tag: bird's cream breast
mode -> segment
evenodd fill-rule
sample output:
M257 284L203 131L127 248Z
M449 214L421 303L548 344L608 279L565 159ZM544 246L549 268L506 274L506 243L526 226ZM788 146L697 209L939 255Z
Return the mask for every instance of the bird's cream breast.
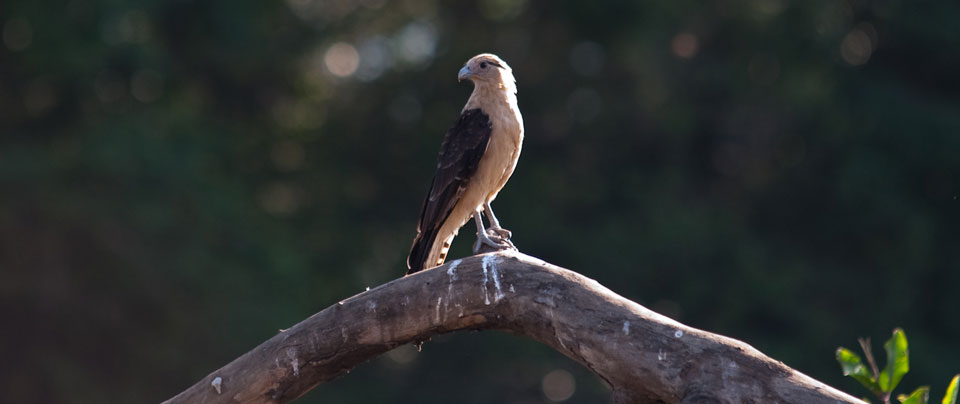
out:
M485 157L488 161L489 178L490 184L487 189L491 190L486 197L487 202L492 201L513 173L521 151L523 136L522 121L516 108L500 108L495 117L491 117L493 128ZM478 172L483 169L484 160L481 160Z

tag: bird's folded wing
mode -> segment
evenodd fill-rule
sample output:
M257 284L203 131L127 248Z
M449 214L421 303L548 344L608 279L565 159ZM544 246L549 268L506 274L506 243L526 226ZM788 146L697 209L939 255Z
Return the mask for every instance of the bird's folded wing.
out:
M442 142L436 172L427 197L424 202L418 226L418 234L408 258L408 266L415 263L422 265L419 260L425 259L437 233L459 200L468 183L477 170L480 161L488 145L493 126L488 116L481 109L471 109L463 112L453 126L446 133Z

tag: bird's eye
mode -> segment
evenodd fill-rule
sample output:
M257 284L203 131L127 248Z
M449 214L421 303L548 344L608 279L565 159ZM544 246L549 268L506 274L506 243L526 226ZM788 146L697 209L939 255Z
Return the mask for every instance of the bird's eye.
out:
M487 67L487 63L486 62L482 62L480 65L481 68L485 69Z

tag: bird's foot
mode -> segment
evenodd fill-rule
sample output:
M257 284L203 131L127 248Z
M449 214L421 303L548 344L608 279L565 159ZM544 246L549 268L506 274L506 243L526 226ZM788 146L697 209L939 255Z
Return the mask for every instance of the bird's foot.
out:
M504 250L510 249L515 250L517 249L513 243L509 240L510 232L504 229L500 228L495 229L491 228L482 233L477 234L478 238L473 247L474 254L478 254L488 252Z
M492 233L509 242L509 240L512 236L512 232L506 229L499 227L491 227L487 229L487 233L490 234Z

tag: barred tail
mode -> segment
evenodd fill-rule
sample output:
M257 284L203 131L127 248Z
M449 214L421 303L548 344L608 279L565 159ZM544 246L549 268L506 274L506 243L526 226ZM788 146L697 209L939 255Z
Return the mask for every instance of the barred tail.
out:
M414 242L407 260L408 270L407 275L417 272L421 270L441 265L444 263L452 241L453 235L444 240L437 240L437 231L431 232L418 234Z
M431 253L428 257L428 262L432 261L434 263L429 266L437 266L442 265L445 261L448 252L450 248L453 237L452 236L445 240L441 243L439 243L439 247L438 251L431 251ZM435 259L431 258L435 257Z

